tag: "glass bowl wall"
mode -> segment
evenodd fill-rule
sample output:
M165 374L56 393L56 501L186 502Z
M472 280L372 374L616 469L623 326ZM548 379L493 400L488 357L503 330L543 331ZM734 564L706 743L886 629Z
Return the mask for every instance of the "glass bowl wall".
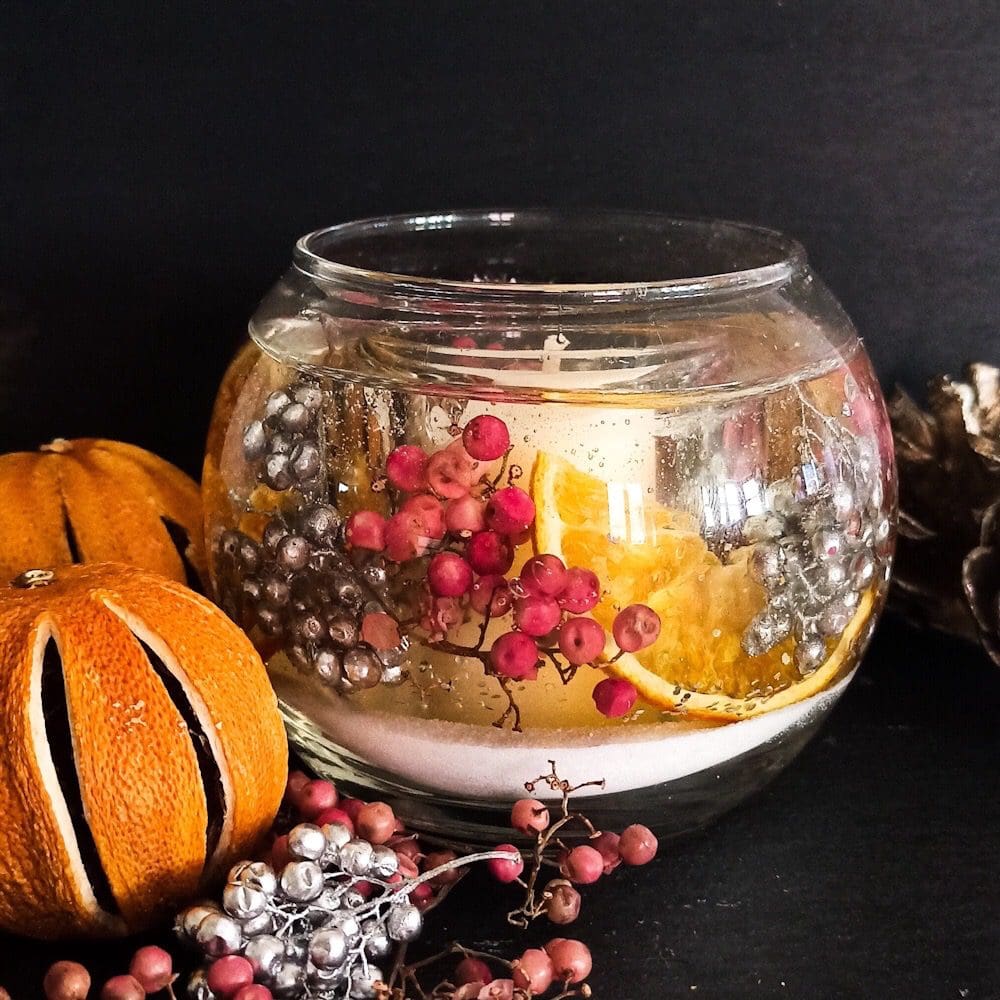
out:
M206 518L216 598L250 633L268 664L294 743L310 764L344 784L378 789L414 827L470 842L510 837L503 816L526 782L555 767L570 782L604 781L584 805L599 825L641 821L668 836L700 826L763 784L802 747L849 682L881 606L891 561L896 494L890 435L879 387L853 327L794 242L771 231L736 224L636 214L496 211L381 218L320 230L297 243L293 266L261 304L220 390L205 465Z

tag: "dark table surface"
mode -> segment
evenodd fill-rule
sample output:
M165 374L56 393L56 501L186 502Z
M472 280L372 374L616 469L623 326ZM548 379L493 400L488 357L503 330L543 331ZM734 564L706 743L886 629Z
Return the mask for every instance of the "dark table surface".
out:
M660 858L649 869L623 870L585 891L584 912L572 933L591 944L596 962L591 985L600 1000L673 997L722 998L1000 998L1000 905L995 874L1000 814L998 767L1000 760L1000 674L979 651L941 636L916 631L889 616L881 624L861 672L817 738L766 791L701 834L663 847ZM434 914L418 947L432 951L452 939L512 955L526 944L504 924L505 891L472 876ZM0 980L16 1000L38 997L44 968L57 957L81 958L99 976L121 971L136 943L57 945L0 936ZM529 939L544 939L552 928L540 925L528 932Z

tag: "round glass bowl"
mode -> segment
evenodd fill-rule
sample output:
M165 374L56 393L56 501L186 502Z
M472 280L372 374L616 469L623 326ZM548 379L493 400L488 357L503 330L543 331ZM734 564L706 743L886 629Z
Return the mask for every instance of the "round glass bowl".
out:
M311 765L345 785L379 789L413 828L468 843L510 838L506 811L531 780L551 769L573 784L602 780L579 800L598 826L643 821L664 836L695 829L761 786L799 751L848 684L883 602L894 539L895 485L891 439L880 390L854 328L794 242L772 231L737 224L630 213L493 211L379 218L323 229L299 240L290 269L250 320L250 339L225 376L211 427L203 484L216 599L251 635L269 666L296 749Z

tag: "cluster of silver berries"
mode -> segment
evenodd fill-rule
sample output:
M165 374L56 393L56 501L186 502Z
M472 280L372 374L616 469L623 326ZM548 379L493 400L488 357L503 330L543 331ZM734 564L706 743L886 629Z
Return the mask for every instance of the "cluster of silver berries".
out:
M265 400L261 418L245 426L242 444L245 458L257 466L259 480L273 490L284 491L294 487L308 489L316 484L322 465L321 443L318 430L323 399L321 389L311 382L300 381L271 393Z
M750 574L766 589L766 605L744 631L741 644L748 657L761 655L790 637L794 639L794 662L802 677L816 670L826 659L828 641L838 638L851 622L863 593L868 590L883 566L891 533L891 524L883 509L882 485L879 477L855 474L851 483L847 479L824 485L811 495L801 495L792 482L782 481L769 488L771 512L748 518L743 527L744 538L755 544L750 563Z
M193 1000L215 1000L207 975L213 961L231 955L242 955L253 968L254 980L267 987L275 998L312 998L316 1000L365 1000L376 995L376 984L385 978L378 963L389 956L396 944L413 940L423 928L422 911L410 901L410 893L419 885L475 861L511 857L504 852L487 852L458 859L410 879L398 879L399 857L392 848L356 838L344 824L330 823L321 826L305 823L292 828L288 836L289 861L279 873L264 861L243 861L230 870L220 906L211 901L189 907L177 917L177 935L201 950L208 964L193 974L188 989Z
M345 554L341 543L342 517L335 507L313 502L296 511L274 514L267 522L260 542L237 530L225 530L215 543L216 569L219 602L228 615L249 631L258 628L266 635L281 641L291 664L303 673L315 673L323 682L341 693L402 680L407 640L400 636L398 645L376 648L363 640L365 615L387 614L392 600L386 588L387 570L381 555L369 553L363 565L357 565Z

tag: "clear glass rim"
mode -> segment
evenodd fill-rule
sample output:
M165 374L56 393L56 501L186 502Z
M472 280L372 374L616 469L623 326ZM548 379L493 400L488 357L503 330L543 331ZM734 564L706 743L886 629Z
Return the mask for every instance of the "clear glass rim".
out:
M542 305L547 298L593 304L641 299L647 302L681 299L769 287L786 282L806 265L806 252L799 242L774 229L735 221L652 212L609 209L473 209L420 213L405 213L365 218L318 229L301 237L294 246L294 267L308 277L343 287L390 295L399 295ZM656 280L595 282L499 282L487 280L460 280L362 267L336 259L336 247L352 241L435 230L473 231L524 225L542 232L585 223L610 229L660 231L665 238L672 232L697 230L751 242L765 256L765 262L745 267L734 267L714 273Z

